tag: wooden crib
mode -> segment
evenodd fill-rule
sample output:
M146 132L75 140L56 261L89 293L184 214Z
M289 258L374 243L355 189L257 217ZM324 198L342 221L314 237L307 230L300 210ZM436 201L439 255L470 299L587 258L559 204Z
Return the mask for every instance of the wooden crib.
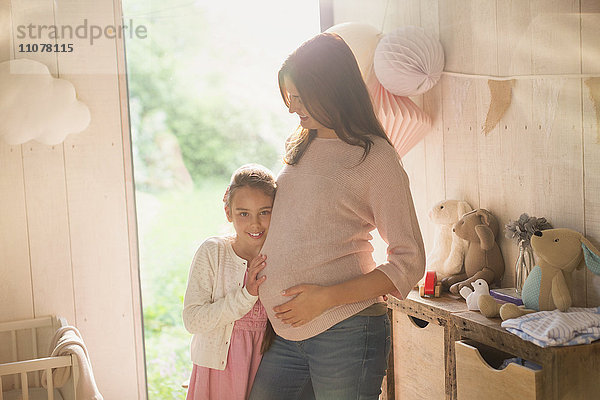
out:
M71 355L66 356L50 357L48 350L53 336L57 329L63 326L67 326L67 322L64 318L52 316L0 323L0 400L76 400L76 387L78 379L78 371L77 358ZM71 368L70 378L62 388L55 388L52 378L52 369L66 367ZM47 382L46 389L42 385L42 372L46 372Z

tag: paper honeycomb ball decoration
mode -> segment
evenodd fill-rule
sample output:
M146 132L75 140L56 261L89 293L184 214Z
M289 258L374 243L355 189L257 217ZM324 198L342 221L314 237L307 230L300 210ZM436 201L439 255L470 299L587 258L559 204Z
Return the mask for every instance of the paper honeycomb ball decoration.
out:
M377 79L391 93L398 96L416 96L429 90L439 81L444 67L444 54L442 46L438 39L426 33L423 28L412 26L405 26L397 29L383 36L376 47L373 66Z
M403 96L397 96L388 91L377 80L372 80L368 86L372 99L375 112L387 135L400 157L404 156L430 132L432 125L431 118L416 104L410 98Z
M381 38L382 34L380 30L368 24L353 22L347 22L332 26L325 32L338 34L346 43L352 51L356 59L362 74L363 78L366 78L372 73L374 56L376 48Z

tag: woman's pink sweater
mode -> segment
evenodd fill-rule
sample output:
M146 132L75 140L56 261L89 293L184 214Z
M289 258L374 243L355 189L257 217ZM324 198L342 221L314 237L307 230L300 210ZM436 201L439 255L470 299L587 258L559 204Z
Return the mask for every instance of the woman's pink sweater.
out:
M280 322L275 316L272 308L291 299L281 295L281 291L299 284L332 285L346 281L377 268L388 276L400 293L393 293L403 299L425 273L425 256L423 243L410 192L408 178L393 147L381 138L373 137L374 144L365 160L360 162L364 148L347 144L339 139L314 139L297 165L284 167L277 178L278 186L268 236L261 252L267 255L266 280L259 289L259 297L266 309L275 331L284 338L290 340L304 340L318 334L376 302L376 298L330 309L305 325L295 328ZM373 262L370 232L376 228L388 245L388 261L378 266Z

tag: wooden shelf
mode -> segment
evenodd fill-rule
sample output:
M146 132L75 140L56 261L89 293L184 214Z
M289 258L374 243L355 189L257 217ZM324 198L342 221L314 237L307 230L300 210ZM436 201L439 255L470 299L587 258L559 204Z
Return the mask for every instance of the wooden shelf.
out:
M404 301L390 296L388 306L393 312L393 329L407 329L405 325L399 324L402 313L442 327L444 348L443 365L429 366L433 368L444 369L446 377L445 384L444 399L457 400L456 359L456 342L463 340L480 343L482 348L488 347L502 352L540 365L542 369L536 376L536 388L532 389L538 399L549 400L580 399L596 399L600 390L600 340L588 345L542 348L531 342L523 340L501 327L501 319L497 318L491 319L487 318L477 311L467 310L465 301L460 297L445 293L439 298L421 298L417 290L413 290ZM395 332L394 336L395 340L394 347L411 348L418 352L420 347L426 346L417 335L410 336L416 343L395 343L403 340L403 332ZM414 386L416 382L402 382L403 373L395 373L402 379L396 379L394 384L397 392L401 392L405 389L403 385ZM388 399L398 397L388 389ZM423 376L423 385L427 384L427 376ZM396 360L396 368L403 368ZM404 353L397 357L407 357ZM430 340L424 333L423 338ZM487 400L494 398L486 396Z

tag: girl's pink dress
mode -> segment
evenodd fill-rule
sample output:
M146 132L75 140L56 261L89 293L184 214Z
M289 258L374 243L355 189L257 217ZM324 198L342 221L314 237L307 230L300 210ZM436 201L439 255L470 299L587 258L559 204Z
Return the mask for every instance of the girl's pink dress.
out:
M223 371L202 367L194 364L190 379L186 400L244 400L248 398L262 356L260 350L267 322L266 311L258 299L252 309L244 316L235 322L231 338L226 367Z

